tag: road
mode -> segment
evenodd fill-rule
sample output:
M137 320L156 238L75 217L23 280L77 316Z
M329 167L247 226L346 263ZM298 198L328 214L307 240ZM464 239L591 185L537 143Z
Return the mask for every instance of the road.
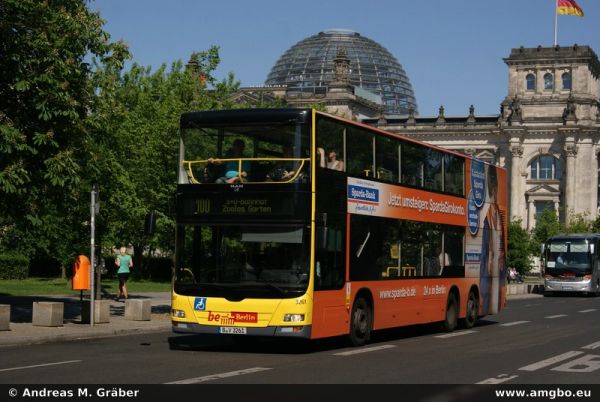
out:
M596 384L600 378L600 298L572 296L546 298L537 296L519 300L509 300L507 307L500 314L483 318L472 330L458 330L452 333L442 333L437 326L418 326L375 333L371 343L361 348L351 348L341 337L309 343L273 341L261 341L249 344L234 343L231 339L206 336L177 335L169 332L114 337L82 341L2 348L0 363L0 384L153 384L182 383L239 384L562 384Z

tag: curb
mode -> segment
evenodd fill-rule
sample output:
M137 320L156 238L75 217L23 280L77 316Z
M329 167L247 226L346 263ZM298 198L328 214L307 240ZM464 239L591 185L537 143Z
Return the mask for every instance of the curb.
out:
M537 283L520 283L516 284L507 284L507 289L506 294L507 296L518 295L533 294L537 294L542 295L544 292L544 285Z
M134 327L114 328L109 327L112 323L100 324L96 324L95 327L85 326L83 327L77 324L77 328L67 324L62 327L40 328L49 332L48 334L27 335L22 333L31 327L31 323L15 324L11 324L11 329L3 332L11 336L4 338L0 332L0 348L62 342L69 341L95 339L137 334L164 332L171 331L171 320L158 319L154 321L147 321L141 322ZM103 328L100 326L107 326Z

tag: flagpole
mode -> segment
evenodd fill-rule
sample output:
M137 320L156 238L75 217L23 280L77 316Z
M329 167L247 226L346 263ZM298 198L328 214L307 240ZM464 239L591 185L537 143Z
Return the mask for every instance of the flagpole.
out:
M557 45L557 32L558 14L558 0L556 0L555 5L555 10L554 15L555 13L554 26L554 47L558 46Z

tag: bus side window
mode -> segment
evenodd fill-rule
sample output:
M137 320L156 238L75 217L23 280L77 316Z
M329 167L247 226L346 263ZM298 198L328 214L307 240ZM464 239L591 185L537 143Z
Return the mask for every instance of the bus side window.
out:
M343 286L345 279L345 261L343 249L343 245L345 244L344 235L340 225L336 225L329 221L327 227L322 226L318 228L317 245L315 264L315 289L319 290L332 289L339 289Z

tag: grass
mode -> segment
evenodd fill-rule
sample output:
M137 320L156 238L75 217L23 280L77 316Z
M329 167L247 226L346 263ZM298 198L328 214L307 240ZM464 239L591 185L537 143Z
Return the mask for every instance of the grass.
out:
M70 283L67 279L55 278L37 278L33 277L22 280L0 280L0 295L23 296L54 295L80 295L80 290L72 290ZM133 294L145 292L170 292L171 288L171 282L138 281L130 279L127 284L129 292ZM103 279L101 283L104 290L110 293L116 293L118 286L118 281L115 277L114 279ZM84 294L89 291L84 290Z

